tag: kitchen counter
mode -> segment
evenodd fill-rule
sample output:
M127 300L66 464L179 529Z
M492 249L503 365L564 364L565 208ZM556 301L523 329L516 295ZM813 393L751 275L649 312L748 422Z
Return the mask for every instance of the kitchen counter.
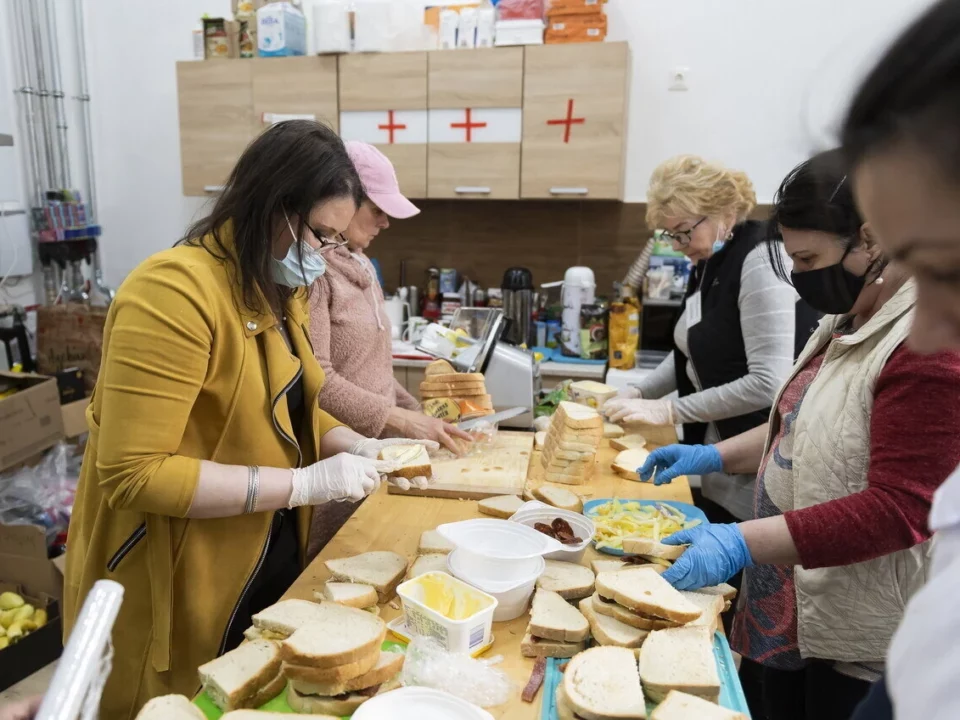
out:
M366 501L287 592L285 597L312 599L314 590L319 589L330 576L322 562L373 550L395 550L412 560L415 556L421 532L444 523L485 516L480 515L475 501L389 495L383 485L378 492ZM542 690L532 704L521 702L520 692L530 676L535 660L520 656L520 645L530 616L526 614L516 620L494 624L495 642L487 656L503 655L503 662L497 666L509 674L515 686L508 704L489 709L495 718L502 720L534 720L540 717ZM613 497L670 500L693 502L686 478L679 478L670 484L659 486L625 480L610 471L610 462L616 453L605 439L598 456L598 466L590 482L582 486L568 486L588 499ZM642 427L637 430L647 437L651 447L675 442L676 438L673 428ZM388 621L401 614L398 600L382 607L382 616ZM539 452L532 455L528 486L540 484L535 478L539 473ZM600 555L591 546L583 559L584 566Z

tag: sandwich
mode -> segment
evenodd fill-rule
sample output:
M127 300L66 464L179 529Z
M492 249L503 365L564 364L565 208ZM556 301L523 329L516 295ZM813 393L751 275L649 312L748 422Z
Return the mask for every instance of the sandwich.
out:
M621 451L614 459L611 466L614 472L621 477L638 482L642 481L638 471L644 464L649 456L649 452L643 448L635 448Z
M335 581L360 583L372 586L377 592L379 603L386 603L393 596L407 569L407 559L398 554L390 551L371 551L347 558L327 560L325 565Z
M153 698L147 702L136 716L135 720L205 720L206 717L202 711L187 698L182 695L172 694Z
M720 682L713 650L713 634L705 627L680 627L650 632L640 651L639 664L639 674L648 697L657 702L663 701L671 690L679 690L715 703L719 700Z
M425 377L454 374L458 371L446 360L442 359L438 359L429 363L425 369Z
M225 714L221 716L221 720L289 720L290 713L275 712L256 710L237 710ZM341 720L336 716L325 714L311 714L300 714L299 717L308 720Z
M564 701L574 714L586 720L642 720L646 717L644 696L637 670L637 661L632 650L619 647L594 647L583 652L571 659L564 672L562 681Z
M624 538L622 542L624 552L627 553L640 555L646 558L653 558L665 560L675 561L684 553L688 546L686 545L668 545L656 540L649 538L631 537L633 538Z
M607 401L615 397L618 393L617 388L607 384L592 380L581 380L570 383L569 390L573 401L595 409L601 408Z
M577 717L567 699L563 689L563 682L557 684L555 692L554 704L556 709L557 720L578 720Z
M386 625L379 617L364 611L328 602L319 604L322 617L316 621L302 627L280 643L280 656L287 665L303 665L318 669L327 669L350 663L354 663L378 650L386 635Z
M440 571L448 573L447 554L433 553L418 556L411 566L407 574L407 579L412 579L428 572Z
M455 549L455 545L441 535L436 529L424 531L421 535L418 547L417 554L421 555L433 553L446 554L451 552Z
M244 633L248 639L262 638L280 640L287 638L302 626L312 623L323 617L323 612L320 604L307 600L293 599L279 601L252 616L253 625L252 634Z
M621 606L636 613L650 615L680 624L690 622L700 617L702 610L683 596L656 572L645 568L639 568L605 573L596 576L596 589L599 595L605 599L614 601Z
M644 448L647 442L645 437L639 434L630 434L622 437L614 438L610 439L610 445L614 450L623 451L638 448Z
M328 674L311 667L284 665L284 673L294 689L301 695L315 695L327 697L346 695L373 687L378 687L396 676L402 669L405 656L402 652L380 651L372 667L365 672L352 678L327 680Z
M530 634L537 638L568 643L578 643L586 640L590 632L590 625L583 613L575 608L555 592L538 588L535 593L532 603L530 622L527 629Z
M310 717L304 713L320 713L319 717L325 718L329 716L339 718L353 715L363 703L375 696L400 688L400 680L395 677L380 685L367 688L359 691L337 696L326 696L302 694L295 689L291 683L287 688L287 701L292 710L301 717Z
M319 601L328 601L351 607L373 611L377 610L378 597L375 589L369 585L357 583L336 582L330 581L325 584L322 592L314 592L315 598Z
M696 626L706 627L712 634L717 631L719 624L719 616L725 606L725 602L721 596L705 594L693 591L679 591L681 595L695 605L701 608L701 616L697 619L686 624L687 627Z
M432 477L431 461L424 445L418 444L394 445L383 448L380 452L380 459L393 464L393 468L387 473L388 477L412 479L418 477Z
M737 596L737 589L726 583L722 583L715 586L707 586L697 589L695 592L703 594L720 595L728 604Z
M502 495L483 499L478 502L478 509L480 513L503 519L508 519L520 509L524 503L520 498L514 495Z
M591 561L591 568L596 575L602 572L610 572L637 566L634 566L622 560L602 559L602 558Z
M535 657L571 658L586 649L586 641L572 642L553 641L540 638L527 631L524 636L521 643L521 653L524 657L537 658Z
M695 696L675 690L671 690L666 697L651 714L650 720L748 720L747 715L721 707Z
M574 563L552 560L545 560L545 569L536 582L536 587L540 589L549 590L557 593L566 600L576 600L587 597L593 594L595 581L593 573L590 569Z
M579 604L581 613L587 618L590 628L590 633L596 643L602 646L616 646L633 649L640 648L650 631L636 628L622 622L611 616L603 615L595 612L592 598L583 598Z
M625 434L625 430L619 425L605 421L603 425L603 438L613 439L623 437Z
M602 598L599 594L595 593L590 599L593 611L602 616L607 616L636 629L647 631L677 627L677 623L659 618L630 611L613 601Z
M254 640L243 644L219 657L200 666L198 672L203 689L214 704L223 712L238 709L259 707L280 694L287 683L281 672L281 647L275 642L267 640Z
M566 489L547 486L542 486L532 490L532 495L538 500L554 507L573 512L580 513L583 508L582 500L578 495Z

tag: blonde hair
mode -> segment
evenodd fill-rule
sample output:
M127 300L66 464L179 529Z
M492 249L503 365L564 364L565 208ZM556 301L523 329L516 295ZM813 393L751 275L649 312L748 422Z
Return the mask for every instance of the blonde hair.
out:
M756 195L751 181L745 173L725 168L692 155L680 155L665 161L655 169L651 176L647 196L646 222L650 228L662 228L667 218L683 217L693 219L703 216L717 218L733 214L737 223L745 221L757 204Z

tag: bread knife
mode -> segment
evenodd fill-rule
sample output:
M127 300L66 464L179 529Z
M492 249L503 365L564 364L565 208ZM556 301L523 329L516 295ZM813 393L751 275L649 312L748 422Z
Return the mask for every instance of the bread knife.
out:
M496 424L502 421L516 417L528 411L526 407L516 407L501 411L492 415L488 415L475 418L458 423L457 427L462 430L468 430L482 423L491 423Z

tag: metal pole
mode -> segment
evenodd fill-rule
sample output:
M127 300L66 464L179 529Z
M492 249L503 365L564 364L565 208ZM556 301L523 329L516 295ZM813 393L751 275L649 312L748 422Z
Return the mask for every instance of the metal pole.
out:
M60 179L61 188L72 188L68 140L68 128L64 102L64 96L62 83L61 66L55 4L50 0L46 0L46 16L51 59L51 91L56 113L56 125L58 132L58 150L61 170Z
M86 54L85 31L85 26L82 0L74 0L75 16L75 26L77 38L79 79L80 91L76 99L82 102L84 127L84 145L86 158L87 186L88 193L87 202L89 222L95 225L97 214L97 199L94 166L93 144ZM99 260L95 265L99 267Z
M15 0L10 4L13 14L11 35L16 37L19 72L16 91L20 96L21 116L24 131L26 158L29 163L30 177L34 189L33 206L40 206L43 196L43 186L41 176L39 152L39 142L36 125L35 91L30 82L30 73L27 55L26 31L19 0Z
M37 94L40 99L40 113L43 132L43 145L45 157L45 176L44 180L48 188L52 188L56 186L55 162L53 148L50 140L51 134L51 125L47 100L49 95L46 85L46 78L43 60L43 47L39 21L37 15L37 4L32 0L26 0L32 32L33 54L36 66Z

